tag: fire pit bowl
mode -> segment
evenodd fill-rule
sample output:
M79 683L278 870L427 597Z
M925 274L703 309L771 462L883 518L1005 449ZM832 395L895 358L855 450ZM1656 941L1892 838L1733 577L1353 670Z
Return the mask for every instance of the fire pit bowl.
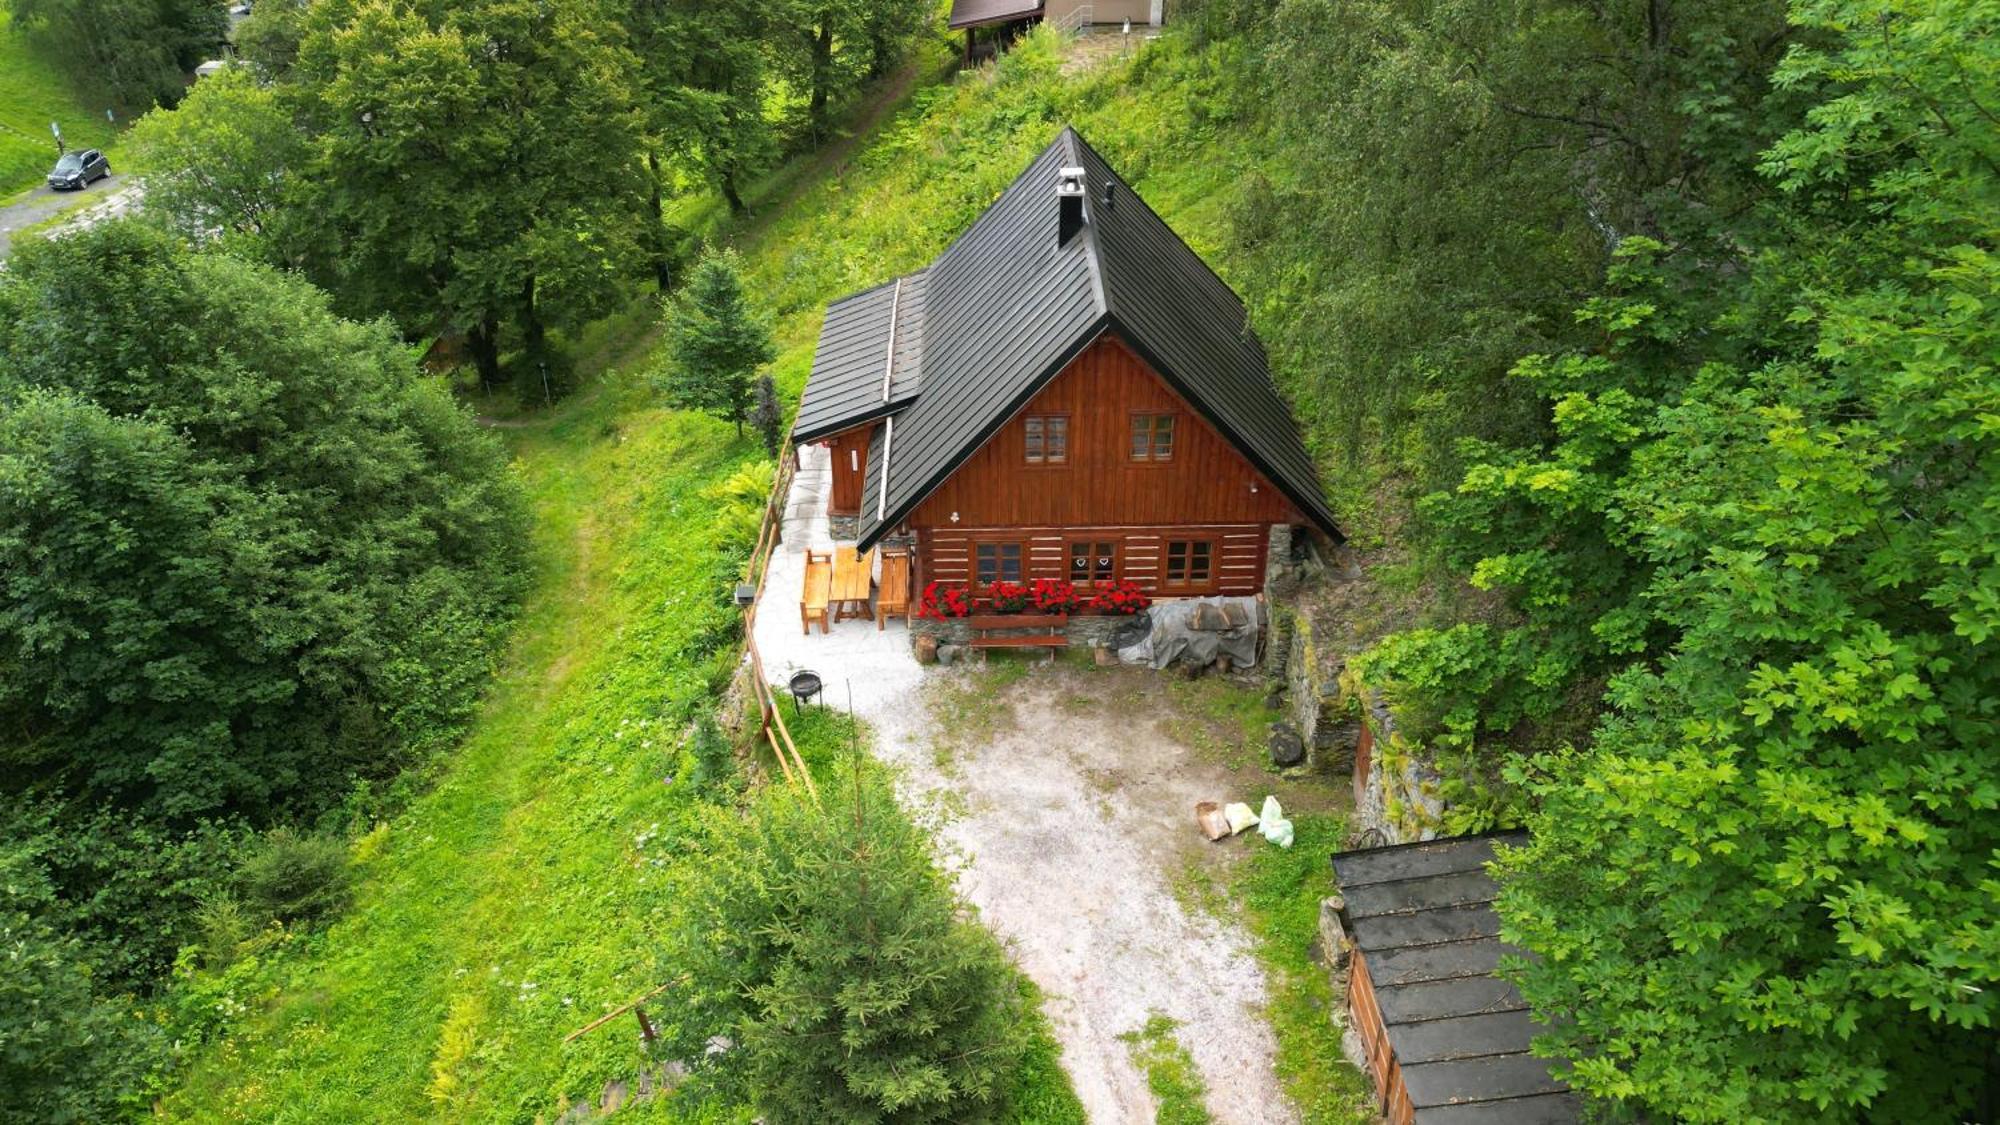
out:
M795 715L799 713L801 706L820 694L823 686L821 677L810 671L800 671L791 676L788 682L788 687L793 697L795 706Z

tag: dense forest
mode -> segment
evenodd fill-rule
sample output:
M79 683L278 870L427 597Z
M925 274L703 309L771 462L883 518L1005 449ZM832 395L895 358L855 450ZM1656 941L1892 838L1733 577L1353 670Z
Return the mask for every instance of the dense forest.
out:
M1399 608L1355 665L1440 772L1452 830L1526 824L1533 842L1502 861L1505 933L1537 956L1507 969L1551 1024L1544 1048L1614 1119L1953 1122L1991 1112L2000 955L2000 261L2000 4L1983 0L1189 0L1110 83L1072 76L1037 37L978 77L946 77L932 10L892 0L693 4L616 0L262 3L237 32L243 65L182 91L177 74L221 26L215 7L39 0L16 14L82 73L110 57L122 99L165 104L133 129L147 172L147 216L19 248L0 281L0 989L0 1119L97 1120L139 1113L224 1032L266 933L313 933L349 908L354 855L456 754L539 564L529 484L420 355L463 356L459 397L544 404L587 388L604 332L634 333L671 292L670 336L708 304L779 318L780 348L748 312L707 333L796 393L819 305L929 258L1067 120L1092 115L1092 135L1243 293L1369 577ZM712 729L696 724L669 772L698 780L667 831L717 905L707 916L657 902L642 931L758 1049L717 1095L728 1106L827 1107L787 1086L782 1027L812 1006L809 984L884 919L822 879L863 845L774 794L746 795ZM659 479L713 539L646 541L647 562L686 605L649 643L592 675L681 728L726 680L736 621L720 595L746 550L761 441L665 428L617 472ZM964 990L937 1045L852 1009L832 1014L875 1062L909 1059L1028 1017L989 939L952 919L952 899L875 777L854 800L883 826L876 855L915 906L908 926L953 952L949 988L886 969L870 985L911 998L916 1022ZM896 1066L852 1071L855 1119L1002 1118L1037 1050L1023 1029L987 1062L901 1087ZM842 132L842 111L902 69L921 89L858 157L838 224L795 213L828 195L759 194ZM560 768L587 766L611 706L593 697L562 717ZM754 260L701 252L763 222L780 247ZM791 935L704 955L704 934ZM708 825L719 815L757 817L749 839L723 840ZM541 1087L473 1116L542 1112ZM744 367L718 413L754 415ZM433 1104L455 1095L458 1071L434 1063ZM695 406L684 363L655 383ZM707 1025L682 1022L667 1038L698 1051Z

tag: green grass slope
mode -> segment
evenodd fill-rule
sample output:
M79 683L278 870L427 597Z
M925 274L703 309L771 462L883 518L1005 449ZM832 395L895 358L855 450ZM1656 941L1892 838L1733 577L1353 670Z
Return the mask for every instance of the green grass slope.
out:
M107 146L115 137L118 129L104 117L105 106L92 104L87 93L78 90L46 55L36 50L29 36L14 25L10 11L0 3L0 199L40 182L54 163L56 152L49 124L58 121L70 148Z
M203 1121L542 1120L637 1067L638 1050L628 1019L565 1047L563 1035L655 983L652 942L684 864L697 862L718 811L662 779L678 770L683 727L698 707L713 706L719 656L710 652L741 545L721 540L705 488L759 454L723 424L658 408L645 388L644 324L635 317L597 330L593 350L634 356L549 413L522 417L507 432L538 513L539 580L484 715L430 790L357 843L358 903L326 932L304 939L272 938L268 950L223 973L198 973L180 991L181 1020L214 1029L160 1102L165 1118ZM825 302L927 262L985 207L1065 122L1076 124L1199 251L1219 251L1230 192L1233 133L1208 119L1215 62L1169 37L1138 55L1069 68L1053 37L1035 37L995 67L916 87L898 112L827 156L781 173L760 195L764 209L733 230L757 299L777 315L780 385L794 400L805 378ZM1081 1121L1081 1112L1045 1039L1016 1092L1012 1121L1045 1125ZM1282 1053L1312 1052L1288 1074L1300 1094L1335 1078L1322 1041L1278 1021ZM635 1111L639 1118L739 1120L738 1111L663 1101ZM1326 998L1302 993L1296 1010L1324 1017ZM839 733L806 727L803 742L837 746Z

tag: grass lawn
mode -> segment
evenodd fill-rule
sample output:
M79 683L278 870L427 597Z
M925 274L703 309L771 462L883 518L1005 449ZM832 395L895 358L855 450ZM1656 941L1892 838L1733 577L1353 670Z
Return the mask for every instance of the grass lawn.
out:
M115 139L120 128L105 119L105 106L93 104L86 93L78 90L47 56L35 50L28 36L15 27L4 0L0 0L0 203L18 191L37 185L53 165L57 155L49 123L60 123L69 148L104 148Z

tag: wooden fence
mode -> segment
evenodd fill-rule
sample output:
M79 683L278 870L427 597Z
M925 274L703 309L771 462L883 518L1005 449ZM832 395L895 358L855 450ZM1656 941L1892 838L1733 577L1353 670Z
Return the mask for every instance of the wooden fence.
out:
M743 582L753 587L754 594L744 610L744 644L749 659L752 690L760 712L760 735L766 739L786 779L804 786L816 805L819 799L816 785L791 736L765 674L755 637L755 622L772 556L782 537L782 525L789 488L796 471L796 452L788 442L780 454L772 491L761 520L757 543L745 571Z

